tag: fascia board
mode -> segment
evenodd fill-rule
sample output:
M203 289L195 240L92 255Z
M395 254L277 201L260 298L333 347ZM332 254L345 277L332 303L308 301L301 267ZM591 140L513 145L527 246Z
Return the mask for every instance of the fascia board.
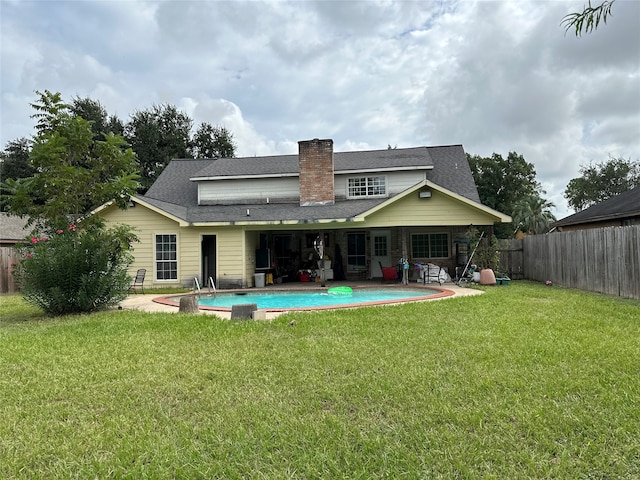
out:
M140 198L136 196L135 197L131 197L131 201L139 204L150 210L174 221L180 225L178 226L184 227L189 226L189 223L182 219L148 203ZM114 201L110 201L93 210L90 214L92 215L98 213L103 210L113 205Z
M302 220L281 220L241 221L217 222L194 222L188 225L195 227L227 226L258 226L287 225L295 226L294 225L344 223L351 222L351 223L364 221L364 219L356 218L328 218L326 219Z
M401 193L377 205L371 209L356 217L363 222L366 217L411 194L423 187L428 187L453 198L461 202L497 218L502 223L508 223L512 221L511 217L484 205L473 201L452 191L427 180L423 180L417 184Z
M209 181L232 180L249 180L270 178L293 177L297 177L300 175L296 172L289 173L280 173L252 175L230 175L226 176L224 175L204 177L192 177L188 179L191 181L199 182L202 181Z
M334 173L336 175L348 175L366 173L387 172L408 171L412 171L433 170L434 166L408 166L406 167L387 167L375 168L357 169L353 169L335 170Z

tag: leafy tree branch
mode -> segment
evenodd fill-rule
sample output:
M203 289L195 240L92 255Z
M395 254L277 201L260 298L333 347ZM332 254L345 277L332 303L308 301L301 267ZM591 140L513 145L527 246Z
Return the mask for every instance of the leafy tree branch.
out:
M583 11L571 13L565 16L561 22L565 29L565 34L570 30L575 28L575 36L580 37L583 33L589 33L597 29L601 22L606 24L607 19L611 14L612 7L616 0L605 0L599 6L592 7L590 0L588 5L584 7Z

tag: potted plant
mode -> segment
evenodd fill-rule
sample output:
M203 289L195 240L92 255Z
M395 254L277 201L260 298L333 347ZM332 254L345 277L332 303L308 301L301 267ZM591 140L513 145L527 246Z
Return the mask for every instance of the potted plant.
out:
M470 245L477 245L473 258L473 263L476 264L480 273L480 283L492 285L496 283L496 277L495 272L499 270L500 266L500 256L498 240L494 234L489 238L479 234L479 231L474 227L469 230L467 234L470 239Z

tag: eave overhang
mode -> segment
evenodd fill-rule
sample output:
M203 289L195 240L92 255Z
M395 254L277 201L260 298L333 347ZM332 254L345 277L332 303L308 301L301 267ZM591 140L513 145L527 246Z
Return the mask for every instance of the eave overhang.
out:
M134 196L136 197L131 197L130 201L143 206L156 213L176 222L182 227L186 227L190 225L190 223L181 218L170 213L147 202L140 197ZM105 209L113 205L114 204L113 200L102 205L91 212L91 215L96 214ZM134 207L128 207L131 208L136 208Z
M484 205L473 201L454 192L438 185L425 179L412 187L397 195L388 199L354 218L358 221L365 221L368 216L385 208L389 205L405 197L418 191L423 188L429 188L444 194L457 200L473 208L480 210L485 213L496 218L495 222L508 223L512 221L511 217Z

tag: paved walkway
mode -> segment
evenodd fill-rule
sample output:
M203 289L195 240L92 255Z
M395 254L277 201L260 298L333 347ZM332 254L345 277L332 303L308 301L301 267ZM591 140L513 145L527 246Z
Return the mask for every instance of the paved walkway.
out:
M157 312L178 313L178 307L157 303L152 300L162 296L157 294L132 294L120 304L123 309L139 310L149 312ZM432 300L432 301L458 297L482 294L482 291L471 288L466 288L460 287L453 283L445 283L440 287L455 293L451 296ZM303 289L318 287L318 284L307 284L293 283L279 285L273 288L288 289ZM200 310L204 314L212 314L221 318L230 319L230 312ZM359 284L348 283L348 285L353 287L360 286L381 286L380 282L363 282ZM285 312L267 312L267 319L272 319ZM426 285L427 288L432 287L437 287L437 283L430 285ZM330 286L339 286L340 282L335 282ZM423 285L409 284L410 288ZM267 290L271 287L267 287L259 290Z

